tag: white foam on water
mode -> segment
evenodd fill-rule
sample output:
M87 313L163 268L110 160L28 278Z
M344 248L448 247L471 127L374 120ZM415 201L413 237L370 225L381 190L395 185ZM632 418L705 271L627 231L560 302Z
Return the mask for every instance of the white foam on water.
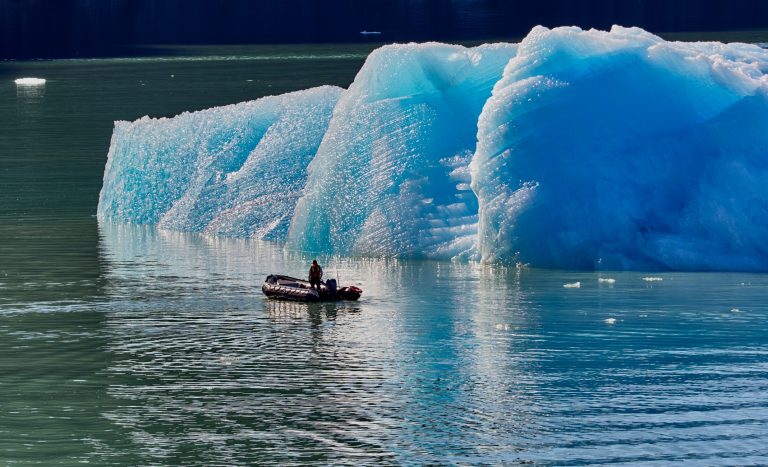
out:
M580 288L581 286L581 282L577 281L578 282L571 283L567 283L562 286L565 288Z
M611 325L615 324L617 320L615 319L617 318L608 318L603 321L607 324L610 325Z
M643 277L642 280L648 282L658 282L663 281L663 278L661 277L647 276L649 277Z
M613 284L617 281L616 280L612 278L604 278L600 277L602 278L598 278L598 282L600 283Z

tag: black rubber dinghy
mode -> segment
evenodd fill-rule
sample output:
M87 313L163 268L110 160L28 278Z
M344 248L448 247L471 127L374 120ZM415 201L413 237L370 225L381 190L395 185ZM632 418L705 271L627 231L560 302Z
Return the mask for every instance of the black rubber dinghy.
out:
M362 293L360 288L353 286L348 286L337 289L336 279L330 279L325 282L321 282L320 291L313 289L308 281L288 276L280 275L268 275L262 286L262 290L265 295L270 298L285 300L307 302L348 300L353 301L359 299Z

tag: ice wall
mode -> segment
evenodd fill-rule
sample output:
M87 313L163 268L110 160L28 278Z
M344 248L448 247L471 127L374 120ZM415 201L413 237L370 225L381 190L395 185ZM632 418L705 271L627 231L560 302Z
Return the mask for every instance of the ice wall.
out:
M311 165L304 195L298 203L289 234L289 246L302 250L374 255L418 257L468 257L474 253L477 224L477 200L469 185L468 165L475 148L478 116L493 87L517 47L509 44L486 45L470 49L453 45L431 43L386 46L373 52L337 105L326 135Z
M540 267L588 269L675 269L692 270L753 269L768 270L768 77L768 52L754 45L709 43L671 43L638 29L615 28L609 32L562 28L551 30L539 27L520 44L518 55L511 60L479 118L478 149L472 164L472 184L480 200L479 249L485 261L516 259Z
M143 118L134 122L116 122L106 168L98 209L99 217L142 224L156 223L165 228L231 236L284 239L297 200L304 186L307 166L314 155L326 130L334 107L342 91L336 87L325 86L304 91L259 99L254 101L161 119Z
M348 90L326 87L166 119L116 123L99 206L99 217L227 236L287 239L288 248L328 253L443 258L473 258L491 262L524 262L536 267L585 269L768 270L768 52L754 45L668 42L639 29L613 28L610 32L537 27L518 45L498 44L470 48L441 44L389 45L372 53Z

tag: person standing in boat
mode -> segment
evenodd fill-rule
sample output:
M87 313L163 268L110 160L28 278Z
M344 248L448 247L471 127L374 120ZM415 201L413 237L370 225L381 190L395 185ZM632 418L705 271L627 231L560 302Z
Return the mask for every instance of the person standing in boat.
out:
M315 284L319 293L320 289L321 279L323 275L323 270L317 262L317 260L313 260L312 264L309 270L309 277L310 287L314 288Z

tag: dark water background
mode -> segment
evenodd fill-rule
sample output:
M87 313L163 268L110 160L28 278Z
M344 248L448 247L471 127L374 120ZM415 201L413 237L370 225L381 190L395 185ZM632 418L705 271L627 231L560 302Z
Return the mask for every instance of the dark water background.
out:
M324 84L349 85L370 46L284 46L280 47L200 48L165 57L0 63L0 464L94 465L438 465L531 463L546 465L768 465L768 274L660 274L657 281L642 273L587 273L531 270L446 262L319 257L327 272L366 290L362 300L352 304L301 305L264 300L257 288L265 275L277 271L301 275L311 257L262 242L220 239L97 222L94 216L113 120L174 114ZM12 79L33 75L49 80L43 88L17 88Z
M179 44L352 43L370 41L400 42L425 41L509 40L525 36L536 24L550 27L573 25L585 28L609 29L612 25L637 26L655 33L741 31L768 28L768 3L762 0L550 0L539 2L524 0L262 0L55 0L0 0L0 58L62 58L141 55L143 46L154 44ZM361 35L360 31L377 31L381 35Z

